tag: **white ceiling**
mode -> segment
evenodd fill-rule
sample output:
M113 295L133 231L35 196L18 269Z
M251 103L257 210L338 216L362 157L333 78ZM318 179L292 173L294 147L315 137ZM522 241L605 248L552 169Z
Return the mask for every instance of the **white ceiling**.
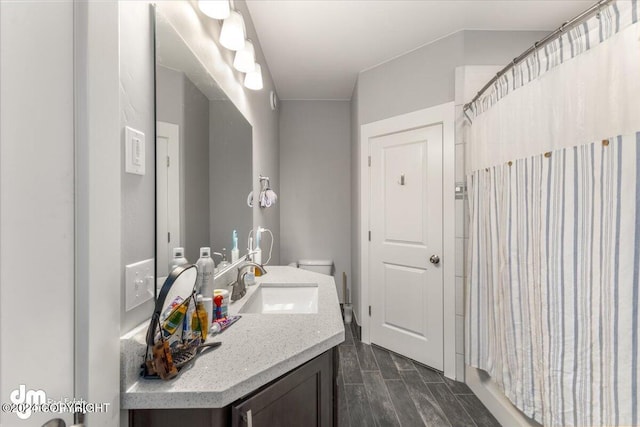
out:
M315 0L247 0L247 4L280 99L350 99L358 72L372 67L462 29L489 30L553 30L592 5L596 0L499 0Z

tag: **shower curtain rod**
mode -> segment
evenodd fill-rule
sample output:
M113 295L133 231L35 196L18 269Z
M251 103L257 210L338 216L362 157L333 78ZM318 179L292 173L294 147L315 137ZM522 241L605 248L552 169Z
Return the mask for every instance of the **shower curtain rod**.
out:
M470 102L464 105L463 110L465 113L475 101L503 75L508 71L527 57L533 52L561 36L565 31L569 30L588 19L595 14L598 14L602 8L614 0L599 0L598 2L572 19L564 23L550 34L538 41L531 47L517 57L494 76L476 95Z

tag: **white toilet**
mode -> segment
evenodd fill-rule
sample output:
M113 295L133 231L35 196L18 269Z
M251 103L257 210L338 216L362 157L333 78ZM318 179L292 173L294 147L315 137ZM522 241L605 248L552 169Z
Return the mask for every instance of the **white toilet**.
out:
M315 272L327 275L332 275L333 271L333 260L316 260L304 259L293 263L289 264L291 266Z

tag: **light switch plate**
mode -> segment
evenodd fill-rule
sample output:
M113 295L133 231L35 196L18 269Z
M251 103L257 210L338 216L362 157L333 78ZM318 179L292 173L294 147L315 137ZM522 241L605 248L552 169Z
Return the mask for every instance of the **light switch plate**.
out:
M145 134L142 132L126 126L125 129L125 172L140 175L145 175Z
M126 287L125 302L126 312L132 309L153 298L155 281L154 274L154 258L127 265L125 268L125 279Z

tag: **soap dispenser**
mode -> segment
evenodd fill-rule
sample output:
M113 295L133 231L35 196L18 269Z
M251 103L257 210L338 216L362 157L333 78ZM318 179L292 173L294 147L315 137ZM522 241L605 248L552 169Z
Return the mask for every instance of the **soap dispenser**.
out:
M222 261L218 264L218 268L221 270L225 268L230 265L229 261L227 260L226 253L226 248L223 248L222 253Z

